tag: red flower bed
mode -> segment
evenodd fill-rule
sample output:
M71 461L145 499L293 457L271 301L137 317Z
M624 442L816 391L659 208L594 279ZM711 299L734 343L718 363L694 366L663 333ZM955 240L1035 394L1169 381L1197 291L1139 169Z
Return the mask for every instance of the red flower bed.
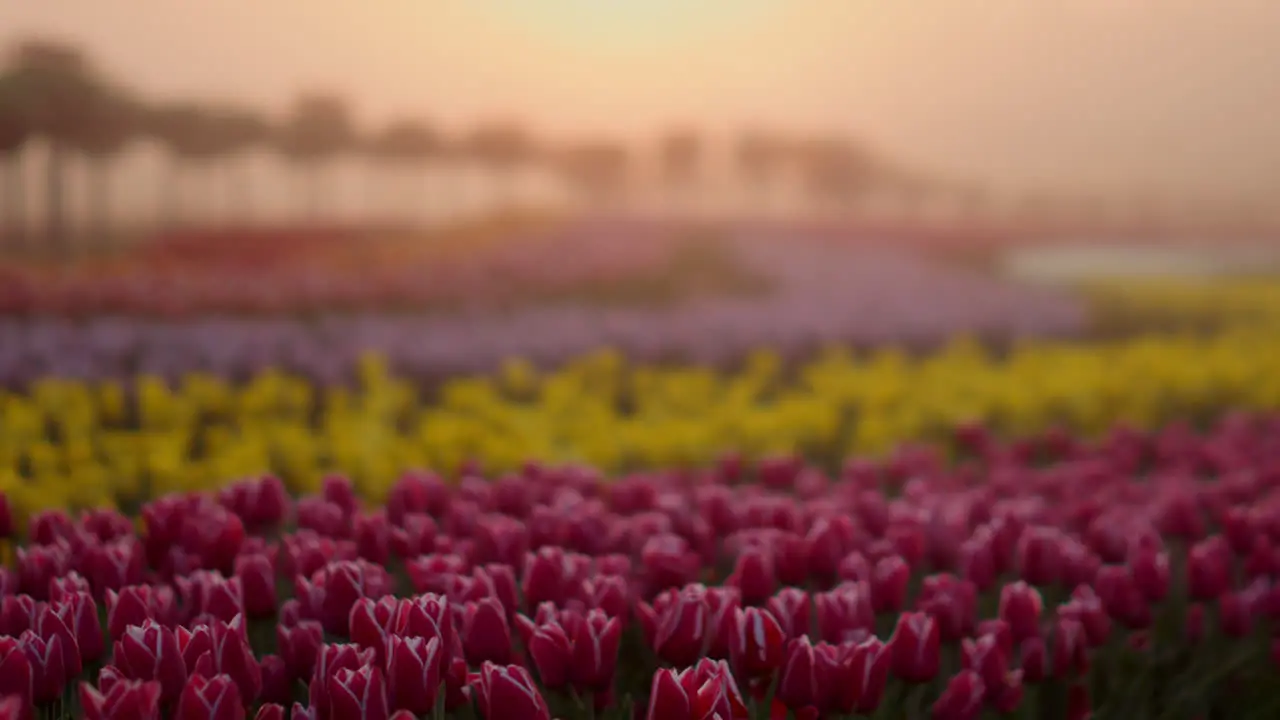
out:
M382 507L362 507L349 481L332 476L320 493L293 501L276 478L241 481L216 494L171 495L144 506L139 526L115 511L34 516L0 585L0 717L175 718L474 718L513 720L558 718L743 719L878 717L971 720L987 714L1032 718L1274 717L1280 706L1273 625L1280 613L1280 418L1232 417L1199 435L1179 426L1150 436L1121 429L1094 443L1059 433L1012 444L997 443L979 427L956 433L960 462L946 465L932 452L909 447L885 462L850 461L835 477L789 457L746 467L731 458L706 472L649 474L606 481L588 469L531 466L511 477L449 481L428 473L406 473Z

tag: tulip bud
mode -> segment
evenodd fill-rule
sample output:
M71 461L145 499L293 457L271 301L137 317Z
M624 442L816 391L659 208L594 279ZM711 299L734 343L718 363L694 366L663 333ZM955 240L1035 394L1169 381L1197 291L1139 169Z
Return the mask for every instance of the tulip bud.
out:
M272 560L266 555L261 553L237 556L235 563L236 579L242 587L244 611L252 619L268 618L276 613L277 605L276 579Z
M731 648L732 665L742 678L770 678L782 665L785 658L787 638L777 620L766 610L751 607L745 610L738 608L734 614L734 633Z
M985 688L981 677L973 670L963 670L951 678L942 694L933 705L931 711L933 720L976 720L982 712L985 693Z
M711 609L705 586L691 585L680 591L672 603L658 619L654 641L654 649L657 655L665 661L678 667L690 666L704 654L704 647L709 641Z
M264 703L259 709L253 720L285 720L286 715L284 705L275 703Z
M46 639L38 635L32 630L28 630L18 639L30 665L32 681L32 698L36 705L42 705L52 702L61 695L67 679L61 644L62 637L55 634Z
M476 699L486 720L550 720L550 711L529 674L524 668L516 665L501 666L493 663L484 663L478 681Z
M621 641L622 623L618 618L611 618L602 611L593 610L571 624L573 652L569 673L570 681L579 692L600 695L608 692L614 683L618 653Z
M911 572L910 568L900 556L895 555L878 560L871 577L871 597L875 613L899 612L905 604Z
M33 669L22 644L12 637L0 636L0 697L15 697L19 699L24 710L32 703Z
M1022 534L1017 547L1017 565L1022 578L1030 584L1043 587L1055 584L1059 579L1063 562L1062 551L1062 537L1056 529L1041 527L1030 527Z
M324 641L323 630L318 621L300 621L295 627L277 626L277 648L292 680L305 680L310 678L313 672Z
M681 671L660 668L654 675L649 702L648 720L701 720L705 718L743 718L747 716L746 705L726 664L704 658L694 666Z
M822 709L825 690L819 662L815 649L807 637L803 636L789 643L777 690L777 698L789 709L795 712L799 712L808 708Z
M1024 640L1020 647L1022 677L1026 682L1033 683L1043 682L1048 676L1048 670L1047 649L1042 638L1037 636Z
M216 571L197 571L186 578L178 577L176 582L184 601L184 608L188 620L205 614L224 622L228 622L237 615L244 612L243 588L238 578L227 579Z
M841 708L847 712L851 711L870 716L878 709L887 686L892 656L890 647L875 637L871 637L856 646L850 656L848 676L845 682L849 683L849 691L855 699L851 705Z
M178 704L175 720L245 720L245 710L236 683L226 674L218 674L210 678L200 675L191 676L181 694Z
M387 639L400 604L395 596L385 596L377 601L367 598L362 598L356 601L351 610L349 619L350 639L362 648L373 649L375 653L375 662L380 665L384 664Z
M928 614L916 612L900 614L890 644L892 651L892 669L896 676L910 683L924 683L932 681L937 675L940 668L941 652L939 628L936 620Z
M105 653L105 642L96 604L89 592L78 592L66 595L54 605L60 619L70 630L76 641L82 661L95 664Z
M135 680L156 681L160 684L162 705L177 700L187 679L187 669L181 655L175 633L151 620L145 620L142 625L129 627L114 644L113 661L125 677Z
M81 683L79 690L80 706L85 720L158 720L160 716L161 687L158 682L121 679L106 687L96 689L88 683Z
M121 640L129 626L143 625L148 619L162 625L167 625L175 619L175 598L172 590L166 586L155 587L147 585L136 585L122 588L118 593L110 590L106 592L108 634L114 640Z
M766 607L778 622L789 639L795 639L810 632L810 600L808 594L797 588L788 587L781 590L766 602Z
M468 603L462 610L462 642L466 659L469 665L480 665L486 661L502 664L510 660L511 648L511 634L504 608L496 598L489 597L474 603Z
M872 603L871 585L867 582L846 582L830 592L818 593L813 596L821 637L828 642L837 643L849 640L860 641L875 628L875 613Z
M344 668L338 669L328 679L328 689L331 717L343 720L388 720L389 712L386 681L381 670L374 666L367 665L358 669Z
M373 650L362 650L352 644L329 644L323 646L319 654L314 672L308 686L310 709L316 720L329 720L330 716L341 720L341 716L331 713L330 679L341 669L356 669L366 666L371 666L374 660Z
M69 683L78 678L83 668L83 664L78 642L75 634L53 607L41 606L37 612L33 630L47 642L56 637L60 641L61 665L65 673L64 680Z
M757 606L765 603L776 590L778 581L774 570L772 554L766 547L750 546L740 552L735 562L734 571L726 583L740 589L743 604L749 606Z
M441 641L439 637L427 638L392 635L388 638L387 659L387 675L392 707L409 711L418 714L426 714L434 709L442 680Z
M1071 618L1060 617L1055 620L1053 631L1053 670L1056 677L1084 676L1089 670L1088 642L1083 624Z
M265 704L278 704L282 706L292 702L294 683L282 658L278 655L270 654L261 658L259 665L262 678L262 690L260 694L260 700Z
M1020 643L1027 638L1039 635L1039 623L1043 605L1039 592L1025 582L1019 581L1005 586L1001 589L999 608L999 617L1008 624L1015 643Z
M1231 556L1229 548L1221 536L1213 536L1194 545L1188 554L1187 573L1188 589L1191 599L1201 601L1216 600L1230 585Z

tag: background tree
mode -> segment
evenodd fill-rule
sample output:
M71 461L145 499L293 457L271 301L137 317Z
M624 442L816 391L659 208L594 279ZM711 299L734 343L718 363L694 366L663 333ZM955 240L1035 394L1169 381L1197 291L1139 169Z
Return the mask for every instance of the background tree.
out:
M15 102L26 109L32 133L47 143L45 232L49 248L56 254L64 254L67 248L66 170L69 151L83 134L96 94L97 79L92 67L75 47L50 40L34 39L19 43L12 57L10 81Z
M328 163L357 146L357 133L346 102L335 94L313 93L302 96L295 102L291 115L276 136L276 143L281 152L296 167L305 199L304 204L308 218L313 221L318 219L326 199L324 172Z
M679 209L683 206L695 206L694 190L701 171L703 144L701 137L695 130L684 128L670 130L659 142L659 170L663 183L670 194L669 201L673 208Z
M622 143L606 140L579 142L559 151L555 164L558 173L597 210L606 210L615 206L624 192L627 183L628 167L630 160L627 149Z
M88 196L87 226L90 243L99 246L109 242L113 230L111 220L111 175L112 165L142 129L142 108L122 91L116 88L100 85L95 88L87 105L87 115L74 140L76 149L82 153L86 161Z
M426 123L410 119L403 119L391 123L371 138L366 149L374 164L375 178L389 178L399 190L393 190L391 194L402 198L406 211L410 214L419 207L423 195L421 177L430 160L443 152L443 139ZM372 189L376 192L381 192L381 183L373 182Z
M142 124L148 134L167 149L169 157L169 170L162 182L160 203L161 223L167 226L179 226L188 222L188 182L193 172L210 171L220 147L216 112L206 105L190 101L175 101L150 108L146 113Z
M739 138L734 149L734 159L736 172L747 191L747 201L766 213L770 205L770 194L778 171L785 158L785 147L783 142L774 135L757 131L750 131Z
M0 240L20 244L26 241L26 207L24 167L24 151L32 130L26 107L19 102L19 96L12 74L0 74L0 220Z
M519 122L508 120L488 122L479 126L470 134L464 144L464 150L467 155L486 169L489 174L494 190L495 199L500 208L510 207L515 201L515 181L519 170L534 158L537 153L537 145L529 132Z

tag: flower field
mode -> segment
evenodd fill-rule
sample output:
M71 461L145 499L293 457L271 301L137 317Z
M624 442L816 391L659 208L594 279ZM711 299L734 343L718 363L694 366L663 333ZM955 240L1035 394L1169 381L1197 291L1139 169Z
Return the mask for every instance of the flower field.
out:
M937 718L1270 718L1280 711L1272 623L1280 616L1277 416L1236 413L1198 433L1178 424L1153 433L1118 427L1095 441L1058 431L1028 443L1002 443L983 426L968 425L955 435L956 463L921 448L904 448L884 462L851 461L834 474L798 460L724 461L699 472L657 471L607 480L595 470L534 464L494 479L467 472L457 484L423 471L400 476L378 504L363 503L351 481L334 475L296 502L274 476L240 481L216 491L168 494L145 503L139 524L114 510L39 512L18 532L6 512L3 534L18 543L0 603L0 717L160 718L640 718Z

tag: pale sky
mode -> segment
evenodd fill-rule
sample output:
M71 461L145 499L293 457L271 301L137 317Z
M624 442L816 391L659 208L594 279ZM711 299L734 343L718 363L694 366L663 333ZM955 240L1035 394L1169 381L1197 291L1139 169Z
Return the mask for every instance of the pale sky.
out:
M350 95L363 121L380 122L396 114L415 114L456 130L479 118L518 113L542 133L613 132L643 141L670 123L688 121L721 132L756 124L801 132L834 131L866 137L885 151L945 171L1010 187L1121 188L1148 185L1174 192L1280 194L1280 0L242 0L0 0L0 40L37 32L83 42L103 68L147 92L209 96L282 109L301 88L330 88Z

